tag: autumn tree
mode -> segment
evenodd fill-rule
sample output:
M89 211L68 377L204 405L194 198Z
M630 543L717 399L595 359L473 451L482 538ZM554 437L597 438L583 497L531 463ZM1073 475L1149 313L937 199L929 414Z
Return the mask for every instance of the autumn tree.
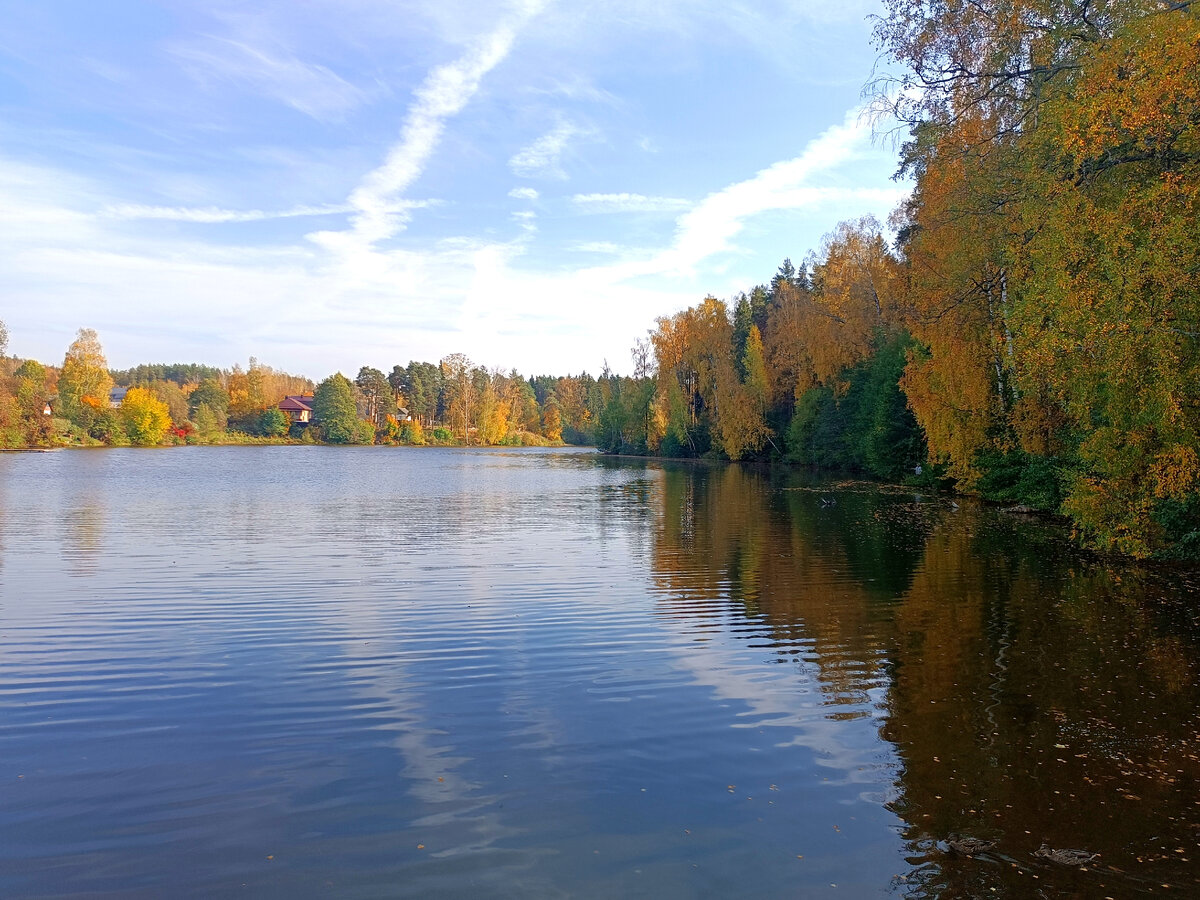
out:
M542 433L547 440L554 442L562 442L562 418L559 404L556 396L551 394L543 408Z
M96 331L89 328L81 328L66 353L58 382L60 406L64 415L75 420L80 420L91 415L94 411L107 408L109 394L113 383L108 371L107 362Z
M470 444L470 431L472 418L478 399L478 392L474 376L474 366L465 354L455 353L441 359L440 367L447 397L446 408L447 416L461 431L465 442Z
M918 339L903 385L935 455L945 459L961 485L986 484L990 462L1023 454L1033 467L1058 458L1068 490L1064 504L1090 542L1142 556L1177 541L1180 527L1200 529L1200 512L1188 526L1171 510L1199 505L1195 398L1197 344L1196 221L1200 114L1200 22L1190 4L1144 0L984 0L966 5L890 0L875 32L883 50L905 66L891 109L913 129L902 164L918 185L899 222L908 274L910 326Z
M1095 543L1142 557L1170 542L1159 513L1200 494L1200 407L1195 386L1200 383L1200 218L1200 16L1176 13L1138 16L1082 53L1071 86L1043 103L1040 129L1029 141L1022 181L1029 187L1013 218L1022 239L1014 248L1014 325L1025 394L1042 393L1057 416L1028 415L1017 424L1026 445L1044 444L1057 428L1076 434L1082 469L1074 479L1064 506Z
M132 443L141 446L152 446L161 442L171 424L169 409L166 403L158 399L150 389L135 387L128 390L121 404L120 412L125 428L125 432Z

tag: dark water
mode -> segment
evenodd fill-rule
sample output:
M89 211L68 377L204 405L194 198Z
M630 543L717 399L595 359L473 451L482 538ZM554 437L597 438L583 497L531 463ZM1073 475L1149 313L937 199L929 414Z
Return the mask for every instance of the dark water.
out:
M1114 569L1074 553L1049 528L989 510L862 485L815 485L794 474L607 460L582 452L295 448L0 454L0 896L179 897L1057 897L1200 896L1200 596L1192 576ZM1099 855L1084 867L1062 866L1034 855L1041 845ZM944 841L960 835L996 842L973 859L953 856Z

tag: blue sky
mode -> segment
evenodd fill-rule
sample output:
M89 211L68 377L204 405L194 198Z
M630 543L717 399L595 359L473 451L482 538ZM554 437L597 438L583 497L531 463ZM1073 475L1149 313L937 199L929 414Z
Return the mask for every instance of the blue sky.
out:
M768 280L786 255L798 261L843 219L888 214L901 197L892 143L874 140L861 95L876 62L867 19L877 2L653 0L261 0L255 2L0 0L0 315L11 331L9 352L57 363L79 327L96 327L114 368L152 361L195 361L226 366L249 358L314 377L465 352L477 363L534 374L629 369L629 348L655 321L711 294L724 298Z

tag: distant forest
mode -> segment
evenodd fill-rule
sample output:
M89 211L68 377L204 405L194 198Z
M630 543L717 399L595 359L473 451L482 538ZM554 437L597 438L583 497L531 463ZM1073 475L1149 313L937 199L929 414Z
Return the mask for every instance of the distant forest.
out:
M1145 0L986 0L966 4L887 0L874 32L889 74L870 87L878 113L904 136L898 173L915 187L885 227L870 217L843 223L798 265L785 260L773 279L727 301L711 297L665 318L634 347L631 375L527 376L483 369L461 355L311 382L258 364L224 371L196 365L149 365L109 372L96 333L83 329L58 369L7 357L0 382L0 444L278 441L505 444L592 443L610 452L739 460L774 459L963 492L1066 516L1086 546L1138 557L1200 558L1200 6ZM276 406L282 397L312 393L314 425L298 425ZM129 386L117 409L109 402L112 385Z
M353 380L337 372L316 385L309 378L278 371L251 358L247 367L224 369L191 363L145 364L124 370L109 369L99 337L93 329L81 329L59 367L8 357L0 360L0 447L282 442L505 445L595 444L594 426L605 395L592 375L527 377L477 366L462 354L451 354L438 363L418 362L394 366L390 373L363 366ZM286 397L299 398L313 413L305 422L279 408ZM0 322L0 355L7 343L7 331Z

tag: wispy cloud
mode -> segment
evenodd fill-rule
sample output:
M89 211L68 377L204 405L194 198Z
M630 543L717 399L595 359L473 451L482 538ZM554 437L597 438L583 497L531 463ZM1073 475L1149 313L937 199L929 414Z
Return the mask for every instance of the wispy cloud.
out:
M392 236L403 227L404 219L391 213L395 200L418 179L441 137L447 120L461 111L478 90L483 77L509 54L521 26L544 7L546 0L523 0L513 18L476 43L464 56L454 62L435 68L415 92L415 99L406 116L398 143L392 147L382 165L366 175L348 199L356 211L351 235L320 233L313 238L329 247L347 246L347 241L363 248Z
M552 80L547 88L534 88L533 93L562 97L571 101L596 103L611 106L620 106L622 101L614 94L598 87L590 81L575 75L573 78Z
M228 38L207 37L195 42L178 44L170 48L173 55L187 63L192 75L202 81L212 76L244 83L258 93L275 99L315 119L322 121L337 118L367 101L367 94L325 66L307 63L286 52L272 51Z
M736 183L708 196L698 205L680 218L674 245L666 257L673 268L687 268L716 253L729 249L733 238L741 232L747 219L767 211L804 207L832 197L835 193L845 200L855 193L853 189L837 191L826 186L813 184L814 178L845 163L871 144L871 130L860 109L852 109L842 123L831 127L808 144L800 156L777 163L759 172L752 178Z
M634 193L590 193L573 195L570 200L585 213L658 212L665 212L685 210L692 205L685 199L656 196L650 196Z
M130 204L119 204L106 207L100 212L103 217L118 219L145 219L210 224L250 222L267 220L342 214L352 212L353 208L346 204L321 206L301 206L279 211L249 210L233 210L214 207L177 207Z
M531 187L515 187L507 193L510 198L522 200L536 201L540 196L538 191Z
M531 211L526 210L512 213L511 217L521 228L526 235L531 235L537 232L537 226L536 224L537 214Z
M569 245L567 249L577 252L607 254L611 255L625 252L627 249L613 242L607 241L584 241Z
M904 188L862 188L841 186L833 171L868 151L871 144L871 128L859 107L848 112L843 123L831 127L809 143L799 157L779 162L758 172L751 178L730 185L705 197L699 204L679 217L672 245L648 260L621 262L594 274L616 280L648 275L692 271L697 264L714 256L734 249L733 240L744 228L747 220L767 212L799 209L827 204L853 208L891 206L905 194Z
M510 169L519 176L565 179L566 174L561 165L561 158L572 138L590 133L589 129L583 128L566 119L561 119L552 129L518 152L509 161Z

